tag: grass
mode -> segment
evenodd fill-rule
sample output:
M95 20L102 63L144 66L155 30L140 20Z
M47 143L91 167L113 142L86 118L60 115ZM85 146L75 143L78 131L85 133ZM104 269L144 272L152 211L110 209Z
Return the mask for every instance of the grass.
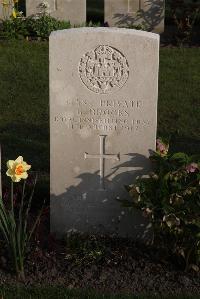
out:
M200 49L196 48L181 48L179 49L161 49L160 54L159 92L158 105L158 134L161 136L170 136L172 144L175 150L185 151L192 154L195 153L200 153L200 128L199 124L200 116L200 87L199 80L200 66L199 62Z
M10 41L10 42L0 42L0 64L1 68L0 75L0 143L2 144L3 166L3 172L5 169L5 163L8 159L12 159L21 154L33 165L33 170L49 173L49 109L48 49L48 42L42 42ZM171 136L171 144L173 148L180 151L184 150L189 153L200 153L200 128L199 124L200 116L200 86L199 82L200 66L199 59L200 49L196 48L186 49L177 49L161 48L160 55L159 90L158 113L158 136ZM47 183L44 192L48 190Z
M21 154L25 157L26 161L30 161L33 167L33 170L49 172L49 111L48 100L49 96L48 61L48 43L30 43L21 41L19 42L1 42L0 47L0 67L1 65L0 77L0 142L2 149L2 171L5 172L6 161L16 157ZM49 193L49 188L48 179L44 178L37 186L42 198ZM5 179L5 186L8 180ZM45 185L43 182L45 179Z
M127 295L107 295L95 294L94 292L86 291L82 291L68 290L62 287L44 287L30 288L20 287L16 288L12 287L7 288L3 287L0 291L0 295L2 296L2 299L199 299L199 296L166 296L163 297L159 296L150 296L145 295L141 296Z
M0 44L0 64L1 68L0 75L0 109L1 113L0 118L0 140L2 147L3 157L8 158L20 153L25 153L26 159L32 161L35 168L41 171L48 171L49 167L49 146L48 115L49 111L48 102L49 93L48 86L48 43L30 43L29 42L6 42Z

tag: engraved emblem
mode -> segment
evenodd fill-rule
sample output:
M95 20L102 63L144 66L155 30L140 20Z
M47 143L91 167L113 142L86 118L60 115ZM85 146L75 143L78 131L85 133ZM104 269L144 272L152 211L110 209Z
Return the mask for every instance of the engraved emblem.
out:
M105 94L110 93L116 90L121 88L126 82L129 76L129 68L128 63L124 55L116 49L112 47L104 45L102 45L87 53L81 58L79 66L79 74L82 81L88 89L96 93Z

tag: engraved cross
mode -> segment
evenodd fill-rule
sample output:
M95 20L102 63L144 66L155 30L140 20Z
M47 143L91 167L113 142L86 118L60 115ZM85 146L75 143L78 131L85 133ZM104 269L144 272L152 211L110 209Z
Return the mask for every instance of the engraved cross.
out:
M108 135L99 135L100 141L100 154L96 155L92 155L85 152L84 154L84 158L87 159L89 158L94 159L99 159L100 163L100 190L105 190L104 178L105 176L105 159L113 159L119 161L120 159L120 153L116 154L106 154L105 151L105 140L107 136Z

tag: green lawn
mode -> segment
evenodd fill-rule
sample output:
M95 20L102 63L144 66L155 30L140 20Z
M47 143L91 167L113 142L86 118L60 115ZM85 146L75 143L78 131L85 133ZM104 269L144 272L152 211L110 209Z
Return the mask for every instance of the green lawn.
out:
M161 136L170 136L172 144L175 150L184 150L189 153L200 153L200 128L199 124L200 118L200 65L199 61L200 55L200 49L181 48L179 49L161 49L160 54L159 90L158 107L158 134Z
M24 288L18 287L20 288L0 288L0 294L2 297L2 299L199 299L200 297L198 296L163 296L165 297L159 296L149 296L145 295L141 296L125 295L105 295L95 294L94 292L80 291L68 290L62 287L36 288Z
M20 154L33 165L33 170L49 172L49 109L48 105L49 99L48 74L48 42L39 43L35 42L17 41L12 42L0 42L0 143L2 144L3 162L3 171L5 168L5 161L16 157ZM171 136L171 146L177 150L185 150L190 153L196 153L200 152L200 128L199 124L200 118L200 65L199 61L200 53L200 49L196 48L190 49L176 49L162 48L160 52L159 97L158 108L158 134L161 136Z
M31 43L22 41L20 42L6 42L0 44L0 112L0 143L2 144L3 162L9 158L13 158L20 153L25 156L27 160L31 161L35 169L44 171L48 171L49 167L49 132L48 115L49 111L48 102L49 93L48 82L48 43Z

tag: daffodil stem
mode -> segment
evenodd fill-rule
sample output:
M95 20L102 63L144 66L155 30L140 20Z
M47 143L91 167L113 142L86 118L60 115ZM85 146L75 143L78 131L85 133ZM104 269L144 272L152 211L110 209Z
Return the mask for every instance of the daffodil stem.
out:
M14 201L13 203L14 199L13 201L14 196L13 191L14 193L13 188L14 190L13 185L13 181L11 181L11 210L13 215L14 213Z

